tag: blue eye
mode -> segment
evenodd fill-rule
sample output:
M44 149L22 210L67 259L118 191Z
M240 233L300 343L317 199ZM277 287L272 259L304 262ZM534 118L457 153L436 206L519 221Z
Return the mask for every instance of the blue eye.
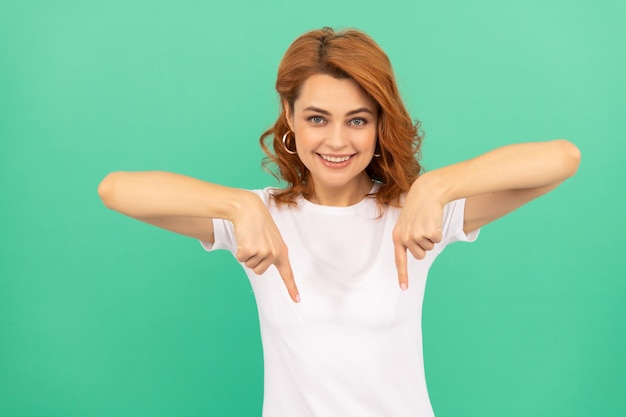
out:
M314 124L316 125L323 124L325 121L323 117L319 116L312 116L307 119L310 121Z
M355 118L350 121L350 124L356 126L362 126L366 124L367 122L365 119L361 118Z

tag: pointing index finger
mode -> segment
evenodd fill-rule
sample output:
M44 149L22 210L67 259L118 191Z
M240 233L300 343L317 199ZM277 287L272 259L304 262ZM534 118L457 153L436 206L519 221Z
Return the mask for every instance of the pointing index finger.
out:
M408 289L408 282L407 259L407 249L404 245L399 243L395 243L394 246L395 262L398 274L398 277L400 288L404 291Z
M300 297L295 281L292 269L287 255L286 254L276 259L275 265L286 287L291 298L294 302L299 303L300 301Z

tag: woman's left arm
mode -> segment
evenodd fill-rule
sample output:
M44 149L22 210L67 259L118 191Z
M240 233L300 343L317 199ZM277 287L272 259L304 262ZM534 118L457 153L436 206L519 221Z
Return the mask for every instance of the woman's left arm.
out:
M440 200L443 204L463 197L467 198L465 207L464 230L467 233L491 222L557 187L561 182L575 174L579 165L580 152L576 146L565 140L555 140L548 142L515 144L499 148L472 159L425 174L416 181L416 187L432 180L431 187L438 187Z
M502 147L469 160L432 171L422 175L414 183L408 193L394 232L394 242L400 285L404 288L408 283L406 272L406 253L408 249L415 258L420 259L442 239L442 225L443 205L460 198L466 198L464 218L464 231L468 233L503 216L535 198L552 190L577 171L580 160L580 152L576 146L565 140L555 140L547 142L514 144Z

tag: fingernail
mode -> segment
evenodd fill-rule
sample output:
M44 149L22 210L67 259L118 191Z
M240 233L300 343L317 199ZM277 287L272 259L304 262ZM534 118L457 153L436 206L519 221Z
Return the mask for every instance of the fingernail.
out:
M301 299L299 294L296 294L295 298L295 302L298 303L300 303Z
M402 291L406 291L407 289L408 288L406 283L404 282L403 281L400 285L400 287Z

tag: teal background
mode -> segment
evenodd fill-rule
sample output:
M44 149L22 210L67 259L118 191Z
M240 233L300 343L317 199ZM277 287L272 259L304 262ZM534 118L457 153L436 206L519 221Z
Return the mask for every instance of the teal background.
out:
M231 186L253 188L276 184L261 168L257 136L275 120L278 103L273 87L277 64L290 42L303 32L326 25L359 27L373 36L390 55L408 108L426 132L422 160L428 170L458 161L508 143L565 137L579 146L584 157L578 174L554 192L485 228L477 244L454 244L437 260L430 275L424 307L425 362L431 398L437 417L456 416L626 416L626 360L624 179L626 88L626 2L585 0L356 2L350 1L285 2L47 1L3 2L0 8L0 405L0 416L259 416L262 399L262 357L254 299L245 276L228 253L204 253L197 242L140 223L104 209L95 191L99 182L110 170L169 170Z

